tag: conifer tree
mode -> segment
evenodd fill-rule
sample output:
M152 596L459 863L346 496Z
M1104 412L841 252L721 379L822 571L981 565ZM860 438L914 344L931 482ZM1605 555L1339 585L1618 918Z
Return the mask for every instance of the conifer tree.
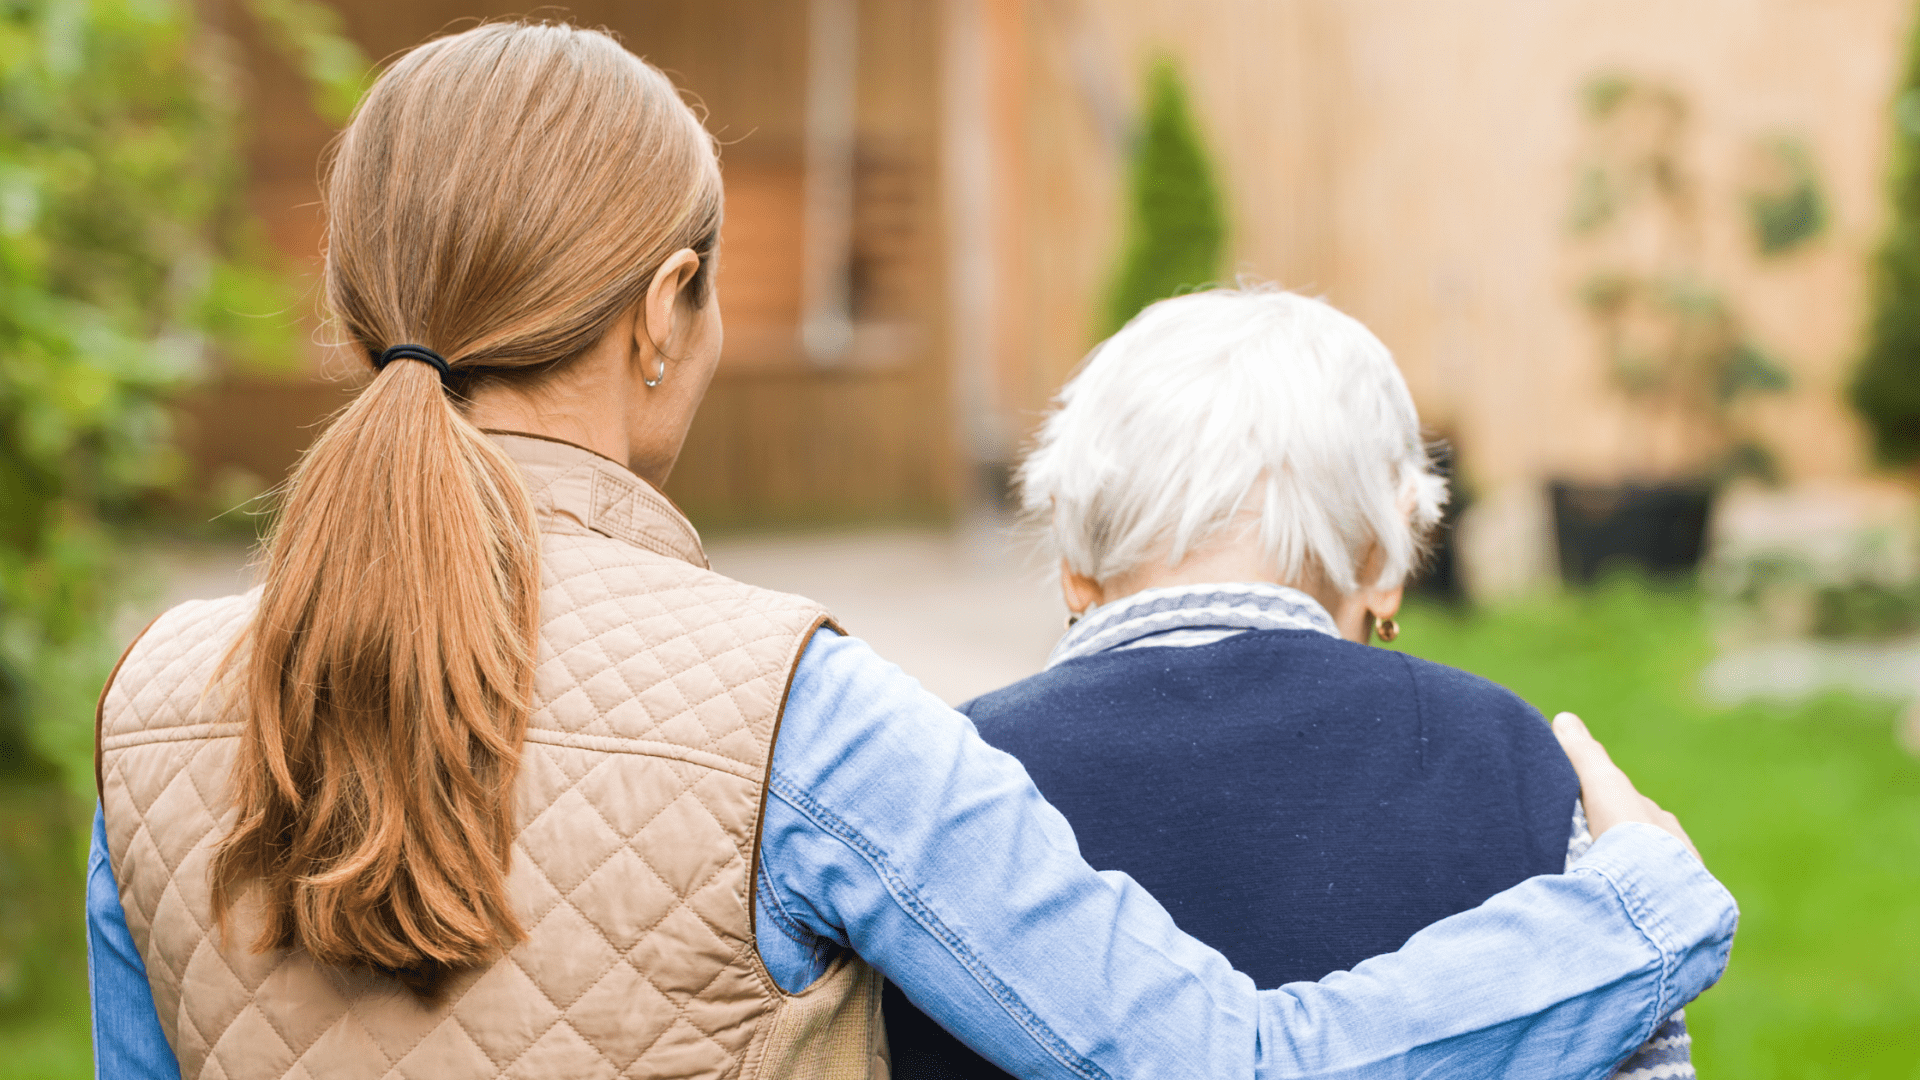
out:
M1913 31L1901 94L1893 111L1894 133L1889 181L1890 221L1874 267L1871 320L1866 351L1851 387L1851 400L1870 428L1878 457L1889 465L1912 465L1920 461L1920 26Z
M1143 122L1129 175L1124 246L1121 262L1111 283L1100 328L1102 338L1118 329L1149 303L1213 282L1219 272L1226 236L1225 219L1215 172L1202 145L1178 68L1170 58L1162 57L1149 69Z

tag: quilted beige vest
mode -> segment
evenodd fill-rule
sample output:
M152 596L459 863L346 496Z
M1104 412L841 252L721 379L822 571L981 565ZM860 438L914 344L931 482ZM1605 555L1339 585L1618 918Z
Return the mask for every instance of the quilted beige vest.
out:
M240 724L208 689L214 667L253 613L259 593L180 605L159 618L129 650L102 697L97 761L112 865L131 932L144 958L161 1023L187 1078L460 1080L464 1078L727 1077L874 1080L887 1074L878 975L850 954L800 995L782 993L761 964L753 935L753 871L772 743L795 662L826 613L807 600L748 587L710 572L694 529L670 502L621 466L575 446L525 436L497 435L525 472L542 534L542 625L534 710L517 788L519 824L509 884L530 936L504 959L458 977L432 1007L377 974L319 966L300 951L255 952L244 906L225 940L209 930L209 857L234 818L226 788Z

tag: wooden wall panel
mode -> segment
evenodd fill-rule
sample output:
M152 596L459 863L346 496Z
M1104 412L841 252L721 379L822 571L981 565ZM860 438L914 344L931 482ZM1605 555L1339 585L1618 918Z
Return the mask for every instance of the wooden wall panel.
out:
M664 69L688 92L721 142L729 198L719 281L728 330L724 362L673 483L673 494L707 521L742 524L945 514L955 494L952 427L943 342L942 242L936 153L940 53L937 5L915 0L860 0L855 238L856 348L849 364L831 369L813 365L798 347L808 4L799 0L579 0L549 13L612 30L632 49ZM317 202L318 159L332 132L311 110L301 81L266 44L236 0L204 0L212 16L240 45L246 71L252 198L273 240L304 276L316 310L322 221ZM237 376L198 395L185 408L190 451L208 476L243 467L268 485L280 479L326 415L349 395L363 362L316 343L308 367L288 381ZM525 10L496 0L334 0L350 33L373 58L389 57L441 31Z
M1868 266L1884 220L1886 150L1893 136L1890 108L1914 6L1909 0L1701 0L1683 5L1655 0L1476 0L1414 5L1401 0L1030 0L1026 289L1033 316L1016 400L1033 409L1056 389L1085 348L1119 240L1128 133L1144 68L1154 53L1169 52L1182 63L1203 137L1221 172L1232 233L1232 269L1326 298L1368 324L1394 351L1427 423L1460 439L1464 467L1481 490L1534 488L1555 474L1608 481L1643 467L1636 443L1645 429L1615 385L1577 294L1591 263L1567 225L1582 150L1581 87L1598 73L1621 72L1675 86L1691 106L1687 164L1706 200L1703 276L1736 303L1762 346L1792 370L1793 389L1739 406L1793 480L1836 480L1864 470L1863 441L1842 397L1867 314ZM1827 232L1803 249L1775 259L1757 254L1744 209L1757 145L1781 135L1801 141L1814 156L1832 217Z
M747 377L717 379L703 404L666 491L702 529L896 519L941 520L949 516L956 491L951 439L927 437L928 403L944 411L945 395L941 383L908 369L877 372L766 372Z

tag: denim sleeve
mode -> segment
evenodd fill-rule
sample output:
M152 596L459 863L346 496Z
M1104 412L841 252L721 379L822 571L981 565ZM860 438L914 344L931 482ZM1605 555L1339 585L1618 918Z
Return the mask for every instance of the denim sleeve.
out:
M1683 1009L1669 1016L1614 1075L1614 1080L1695 1080L1696 1075L1691 1057L1691 1041ZM1571 870L1594 844L1582 802L1576 800L1566 861L1567 870Z
M133 943L108 857L103 810L97 808L89 851L86 896L90 993L96 1077L118 1080L180 1080L179 1067L160 1025L142 958Z
M1001 1068L1027 1077L1401 1077L1418 1076L1604 1077L1650 1035L1662 1018L1717 979L1727 960L1737 915L1732 898L1677 841L1649 825L1611 829L1572 872L1531 880L1416 935L1401 950L1320 980L1261 992L1218 953L1179 931L1163 908L1126 876L1087 867L1065 819L1042 799L1017 761L983 743L968 722L858 640L818 634L797 669L776 746L762 837L763 905L779 923L762 953L791 945L774 974L792 990L819 970L796 960L832 947L852 948L902 988L927 1013Z

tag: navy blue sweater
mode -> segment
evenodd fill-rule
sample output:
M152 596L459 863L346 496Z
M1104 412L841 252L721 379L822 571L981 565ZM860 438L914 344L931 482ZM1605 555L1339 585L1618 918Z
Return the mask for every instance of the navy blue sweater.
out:
M1074 829L1083 856L1097 869L1124 871L1155 895L1184 930L1216 948L1263 989L1320 977L1397 948L1425 925L1474 906L1532 875L1562 872L1578 788L1576 777L1541 715L1511 692L1465 672L1309 631L1251 631L1207 646L1122 650L1076 659L962 706L988 742L1014 755ZM905 1080L1004 1075L954 1040L889 987L885 1009L896 1077Z

